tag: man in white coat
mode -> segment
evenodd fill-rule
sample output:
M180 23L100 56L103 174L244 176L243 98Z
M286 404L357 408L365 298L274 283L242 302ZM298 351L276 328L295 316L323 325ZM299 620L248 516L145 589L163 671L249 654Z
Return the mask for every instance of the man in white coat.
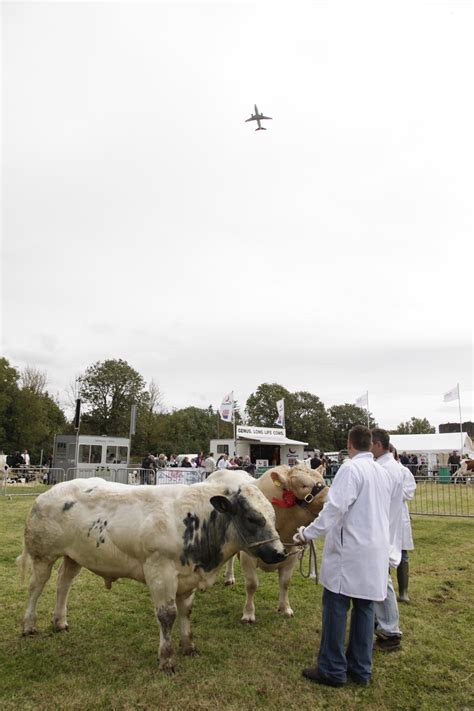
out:
M372 452L377 463L383 467L389 475L391 483L390 528L390 553L388 562L390 567L397 568L401 561L402 539L403 505L403 474L399 464L389 450L390 444L390 435L385 429L375 428L372 432ZM395 592L390 574L388 574L386 595L384 601L377 601L374 606L376 621L376 637L375 648L381 651L396 651L400 649L402 633L399 626L399 611Z
M314 682L334 686L344 686L348 676L359 685L367 685L371 679L374 620L374 601L381 601L386 597L390 540L390 505L392 493L392 483L386 470L376 463L371 452L371 431L363 426L356 426L349 431L348 444L349 457L340 467L329 490L327 501L318 517L308 527L300 527L294 537L296 543L326 536L319 580L323 586L323 618L321 642L316 666L303 669L303 675ZM352 608L348 648L344 649L347 614L352 600Z
M403 479L403 500L402 523L402 542L401 561L397 569L397 576L399 593L398 600L406 603L410 602L408 594L409 570L409 558L408 551L414 550L414 545L409 511L407 502L413 499L417 485L414 477L411 471L405 466L401 462L396 449L391 443L389 448L400 467L402 471Z

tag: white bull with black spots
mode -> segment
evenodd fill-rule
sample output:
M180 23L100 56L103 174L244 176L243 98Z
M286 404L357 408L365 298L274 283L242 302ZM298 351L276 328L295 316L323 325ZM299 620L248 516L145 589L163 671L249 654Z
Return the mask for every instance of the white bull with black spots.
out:
M275 515L271 505L254 485L246 483L234 490L217 481L193 485L170 485L159 487L122 485L94 478L65 482L57 485L37 498L26 523L24 549L19 561L24 572L29 557L32 563L28 603L23 623L23 635L36 633L36 605L56 560L63 557L58 576L56 604L53 614L53 628L57 631L68 629L66 604L71 583L83 566L103 578L108 589L117 578L126 577L145 583L150 591L160 629L160 669L174 671L175 664L171 642L172 628L178 613L181 645L184 654L194 655L196 651L192 638L190 618L195 590L212 586L221 565L241 549L270 563L281 561L286 555L275 528Z

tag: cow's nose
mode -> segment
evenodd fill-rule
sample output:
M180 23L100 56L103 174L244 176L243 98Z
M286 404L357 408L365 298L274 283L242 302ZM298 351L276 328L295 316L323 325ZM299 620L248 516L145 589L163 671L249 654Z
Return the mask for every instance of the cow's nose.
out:
M287 556L283 549L278 550L273 546L268 544L264 544L257 549L257 554L265 563L270 564L275 564L283 561Z

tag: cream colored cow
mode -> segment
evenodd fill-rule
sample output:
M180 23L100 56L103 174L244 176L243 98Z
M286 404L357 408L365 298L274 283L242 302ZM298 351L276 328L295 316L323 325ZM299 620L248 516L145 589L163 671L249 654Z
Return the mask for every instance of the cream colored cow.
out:
M266 572L279 571L279 593L278 612L287 617L292 617L294 613L290 605L288 591L290 580L298 560L297 555L291 555L297 550L293 543L293 535L300 526L305 526L312 522L321 510L325 502L328 489L323 478L323 466L316 470L312 470L302 463L292 467L282 465L269 470L254 482L274 508L276 517L276 527L286 551L290 554L285 560L277 564L269 564L253 559L244 552L240 552L240 561L246 584L246 601L243 611L242 622L255 623L254 595L259 583L257 572L257 567ZM233 566L234 561L232 557L227 564L225 574L225 585L233 585L235 581ZM234 473L229 471L226 476L231 478ZM211 476L219 478L219 471Z

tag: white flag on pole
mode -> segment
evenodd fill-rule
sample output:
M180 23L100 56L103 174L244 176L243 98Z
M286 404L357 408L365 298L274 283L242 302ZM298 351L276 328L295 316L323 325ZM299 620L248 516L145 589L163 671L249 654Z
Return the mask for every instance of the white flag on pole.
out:
M361 408L366 409L367 409L368 405L368 394L367 392L355 399L355 405Z
M459 395L458 386L456 386L456 387L449 391L444 394L443 398L443 402L448 402L456 400L459 400Z
M278 415L277 420L276 418L275 423L279 426L284 427L285 425L285 416L284 399L282 399L278 401L277 400L276 404Z
M222 402L219 408L219 412L221 419L227 422L232 422L233 420L234 391L232 391L224 397Z

